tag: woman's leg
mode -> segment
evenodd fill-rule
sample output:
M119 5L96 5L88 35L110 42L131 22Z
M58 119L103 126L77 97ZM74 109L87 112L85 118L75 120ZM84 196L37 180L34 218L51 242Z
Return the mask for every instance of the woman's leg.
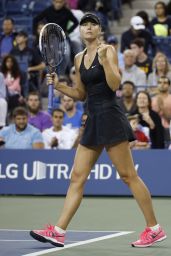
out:
M62 212L60 217L57 223L57 226L65 230L67 227L70 221L74 215L80 204L82 199L83 193L84 185L91 170L91 169L97 160L99 156L102 151L103 147L99 146L100 147L89 148L79 145L77 149L77 150L72 171L71 180L69 188L67 194Z
M128 185L132 192L134 197L138 203L143 213L148 227L156 226L157 222L154 213L150 194L147 188L143 182L137 174L135 169L131 153L128 142L123 142L114 146L106 146L106 149L109 156L117 170L122 180Z

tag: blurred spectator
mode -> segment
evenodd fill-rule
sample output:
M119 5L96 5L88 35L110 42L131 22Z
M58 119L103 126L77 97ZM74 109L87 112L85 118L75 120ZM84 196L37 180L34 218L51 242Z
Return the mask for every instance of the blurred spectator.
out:
M145 29L145 27L144 22L142 18L138 16L133 16L135 17L132 17L130 22L131 26L131 28L122 34L121 39L121 52L124 52L125 49L129 49L130 47L131 42L136 38L143 38L145 43L144 49L147 54L148 52L148 51L154 48L153 40L151 35L149 31Z
M158 89L159 93L155 96L152 99L152 109L157 112L160 116L162 121L162 124L165 129L165 141L167 145L169 141L170 143L170 134L169 127L171 119L171 94L169 93L170 87L170 80L166 77L163 76L159 78L158 83Z
M147 12L143 10L142 10L138 12L137 11L136 16L139 16L143 19L145 27L147 30L150 30L150 25L149 16Z
M8 109L6 98L6 89L4 77L2 73L0 73L0 129L5 126L6 122L7 114L7 107Z
M76 77L75 66L74 66L72 67L71 67L70 71L69 76L71 83L70 85L73 87L77 86L76 85ZM83 112L84 106L83 107L83 102L81 101L76 101L76 109L81 111L82 112Z
M27 105L29 113L29 117L28 122L32 125L39 129L41 131L42 131L46 129L51 127L52 125L52 121L51 117L47 112L41 111L41 109L40 96L38 92L30 92L27 98Z
M72 60L74 59L75 55L83 50L83 44L81 39L80 36L79 26L77 26L74 30L74 31L69 34L71 48ZM84 15L84 13L80 10L72 10L74 9L71 10L73 14L77 19L79 23L81 19Z
M145 72L146 76L148 76L148 74L152 72L152 61L144 51L144 45L145 47L144 39L140 38L136 38L136 39L132 41L130 46L131 48L134 52L136 58L136 62L135 63L139 68Z
M64 31L68 39L69 34L74 31L74 30L78 25L78 21L77 19L70 10L66 7L66 3L65 0L52 0L52 5L44 10L33 19L33 28L35 32L36 30L37 23L43 20L47 23L55 23L59 25ZM66 70L69 65L70 68L71 62L70 56L71 54L69 40L67 40L66 45L66 51L64 60L61 64L60 67L59 74L64 75Z
M42 70L45 68L45 64L43 63L41 58L37 51L37 49L32 49L28 47L28 36L26 32L22 31L21 31L17 34L16 39L16 46L11 52L12 55L14 55L18 62L20 69L23 73L24 78L23 79L23 92L24 96L27 96L29 91L39 90L38 89L39 85L38 84L38 71ZM29 81L26 80L29 79Z
M10 55L6 55L3 60L2 63L1 70L4 75L5 79L5 83L7 88L8 94L8 108L10 111L14 109L16 107L24 102L24 100L22 96L21 95L21 86L20 84L21 76L18 64L14 56Z
M2 30L3 32L1 36L0 37L0 57L4 57L5 55L9 54L13 47L14 47L15 41L14 24L14 20L11 18L10 17L6 17L3 21L2 26Z
M76 86L76 79L75 68L74 66L70 69L69 78L66 76L59 76L59 81L66 85L66 86L70 86L72 87ZM65 110L63 104L62 105L61 100L63 96L63 94L56 90L54 90L54 94L55 96L53 100L53 109L58 108L62 109L65 113ZM83 103L81 101L77 101L75 102L76 106L76 109L82 112L83 112ZM70 77L70 81L69 79Z
M65 0L52 0L52 5L44 10L35 17L34 16L33 23L34 31L36 31L36 29L38 22L42 21L42 20L47 22L45 23L55 23L59 25L64 31L67 35L71 33L78 25L78 22L76 18L72 13L65 5L66 5Z
M137 115L131 115L133 116L128 116L128 119L132 128L133 131L136 139L135 141L130 143L131 148L134 149L146 149L150 148L149 139L142 130L142 128L140 124L139 123L139 116Z
M63 97L61 99L61 103L62 109L66 110L65 111L64 120L64 125L66 125L71 128L80 128L81 124L81 120L82 112L76 109L76 102L71 98L65 95L63 95Z
M73 147L76 148L80 142L85 128L86 121L88 117L87 113L83 113L81 119L81 127L79 129L78 135L76 139Z
M42 135L39 130L34 127L33 126L28 124L28 114L27 110L22 107L17 107L13 112L13 116L14 124L12 124L0 130L0 141L5 143L4 147L7 149L40 149L44 148L43 140Z
M105 2L101 0L96 0L94 9L94 13L99 17L101 23L102 31L109 32L108 24L109 20L108 22L108 18L105 8L106 4L106 0Z
M148 127L150 132L149 136L150 138L151 144L151 148L154 149L160 148L160 149L164 148L164 130L162 125L160 116L156 112L151 109L151 99L148 93L144 91L141 91L137 93L136 98L137 109L134 114L139 114L140 122L140 124L144 127Z
M112 45L115 49L117 53L118 59L119 68L123 68L124 66L124 61L123 54L120 52L119 47L119 43L117 37L114 35L110 35L109 37L108 35L107 42L108 44Z
M52 119L53 125L51 128L47 129L44 130L43 133L42 133L46 149L52 149L50 148L57 149L71 149L73 146L78 135L78 133L74 130L65 126L63 126L64 114L64 112L60 109L54 109L52 112Z
M169 78L169 80L171 80L171 76L170 65L168 60L166 56L162 53L158 52L154 58L153 61L153 72L149 74L147 83L148 83L149 86L157 86L157 82L158 80L161 76L165 76Z
M36 47L37 48L39 53L40 53L39 46L39 38L40 32L43 27L46 23L44 21L40 21L37 25L34 37L33 46L34 47Z
M135 86L133 82L129 81L125 81L122 85L121 94L122 95L120 99L118 99L119 104L124 112L127 116L130 115L132 115L136 110L136 106L134 96Z
M128 80L133 82L135 85L136 86L142 86L146 85L146 77L145 72L140 69L136 64L135 66L135 56L133 50L130 50L128 49L124 51L124 67L125 68L121 69L122 74L122 78L121 83L123 83Z
M154 8L155 8L156 17L152 19L151 24L151 28L153 35L158 36L166 37L170 35L171 35L171 17L167 15L167 7L165 3L161 1L160 1L156 3Z

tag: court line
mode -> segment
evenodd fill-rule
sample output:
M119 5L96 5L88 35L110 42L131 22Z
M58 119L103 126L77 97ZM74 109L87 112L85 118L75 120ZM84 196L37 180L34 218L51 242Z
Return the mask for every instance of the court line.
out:
M112 238L117 237L124 235L130 234L134 232L135 231L123 231L117 234L113 234L102 236L98 238L90 239L83 241L72 244L66 245L66 246L61 248L61 247L49 249L33 253L25 254L21 256L37 256L47 254L58 251L64 250L70 248L76 247L82 245L88 244L100 241Z
M114 230L109 231L108 229L108 231L104 230L97 230L99 231L95 230L96 231L92 230L67 230L67 232L80 232L78 233L82 232L86 232L90 233L91 232L96 233L100 232L99 233L105 232L105 233L120 232L130 232L128 231ZM0 229L0 231L8 231L12 232L10 231L19 232L30 232L30 230L25 230L11 229ZM132 232L134 232L133 230Z
M0 242L36 242L38 241L31 239L33 240L7 240L3 239L2 241L0 238ZM67 244L69 241L69 243L73 243L80 242L78 240L76 241L70 240L66 240Z

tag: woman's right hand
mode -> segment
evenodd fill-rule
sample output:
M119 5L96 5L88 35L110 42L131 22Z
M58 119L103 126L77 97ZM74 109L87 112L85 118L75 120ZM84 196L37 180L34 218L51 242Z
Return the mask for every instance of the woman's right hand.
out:
M59 80L57 74L55 73L50 73L52 74L47 74L46 77L47 85L49 85L53 84L55 89L58 89Z

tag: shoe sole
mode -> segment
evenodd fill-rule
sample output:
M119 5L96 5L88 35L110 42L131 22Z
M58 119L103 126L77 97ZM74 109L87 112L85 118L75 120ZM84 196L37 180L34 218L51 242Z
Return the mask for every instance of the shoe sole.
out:
M47 239L42 236L37 234L32 231L30 231L30 236L36 240L41 242L46 243L48 242L57 247L64 247L64 244L58 243L56 243L52 241L49 239Z
M132 247L143 248L149 247L153 245L155 243L160 242L166 239L167 238L166 234L165 236L161 238L150 244L146 245L136 245L132 244Z

